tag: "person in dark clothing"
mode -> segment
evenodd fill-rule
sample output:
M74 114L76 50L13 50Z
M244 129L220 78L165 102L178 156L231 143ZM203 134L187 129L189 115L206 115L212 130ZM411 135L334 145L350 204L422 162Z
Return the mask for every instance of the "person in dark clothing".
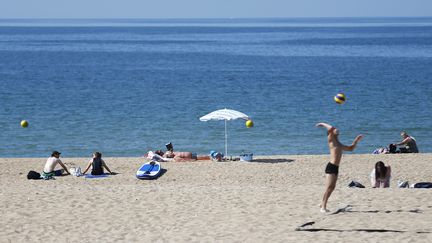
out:
M401 133L402 141L398 143L390 144L389 147L389 152L392 153L418 153L419 151L417 146L416 141L412 136L408 135L406 131L402 131ZM402 146L398 148L398 146Z
M113 173L108 167L105 162L102 158L102 154L99 152L95 152L94 154L93 152L93 157L89 162L86 168L83 173L84 174L92 167L91 175L100 175L104 174L104 167L110 174L114 174Z

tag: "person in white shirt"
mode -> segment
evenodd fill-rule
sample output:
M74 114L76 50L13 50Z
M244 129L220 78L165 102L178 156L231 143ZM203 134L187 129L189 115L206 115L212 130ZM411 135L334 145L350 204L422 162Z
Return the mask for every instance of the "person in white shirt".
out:
M375 167L372 171L370 175L371 180L371 184L373 188L386 188L390 187L391 171L391 167L388 165L387 167L382 161L378 161L377 163L376 161Z
M55 176L62 175L64 171L65 173L66 171L66 174L70 174L67 168L62 162L59 158L61 153L57 151L53 151L51 155L52 156L48 158L45 164L43 172L43 175L52 176L57 175ZM60 170L56 171L54 170L58 163L64 170L65 171Z

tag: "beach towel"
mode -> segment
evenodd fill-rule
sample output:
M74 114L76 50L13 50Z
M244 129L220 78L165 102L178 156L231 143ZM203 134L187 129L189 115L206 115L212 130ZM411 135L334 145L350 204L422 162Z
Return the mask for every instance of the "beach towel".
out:
M85 175L84 178L89 179L95 179L102 178L106 178L110 175L109 174L95 175L87 174L89 175Z
M381 147L376 149L371 153L374 154L385 154L389 153L389 149L386 147Z
M175 159L171 158L165 158L157 154L152 151L150 151L147 153L147 157L148 159L160 162L165 162L172 161Z

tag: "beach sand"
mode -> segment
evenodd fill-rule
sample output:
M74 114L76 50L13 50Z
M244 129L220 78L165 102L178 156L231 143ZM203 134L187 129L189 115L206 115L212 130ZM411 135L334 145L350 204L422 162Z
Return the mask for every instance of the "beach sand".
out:
M51 180L27 180L26 175L29 170L41 171L47 158L0 158L0 199L1 205L0 242L148 242L152 241L175 242L340 242L432 242L432 189L407 189L397 188L397 180L402 179L411 182L432 181L432 154L355 155L344 155L340 169L340 176L336 188L329 201L328 207L332 213L323 214L318 211L324 188L324 168L329 159L329 155L293 155L256 157L253 162L163 162L164 174L156 180L139 180L135 178L135 172L143 162L144 158L104 158L110 168L119 174L100 179L86 179L82 177L64 176ZM378 159L392 166L391 189L372 189L369 182L369 174ZM89 158L61 158L69 166L74 164L84 168ZM364 189L346 187L352 179L366 185ZM312 225L299 227L307 222Z

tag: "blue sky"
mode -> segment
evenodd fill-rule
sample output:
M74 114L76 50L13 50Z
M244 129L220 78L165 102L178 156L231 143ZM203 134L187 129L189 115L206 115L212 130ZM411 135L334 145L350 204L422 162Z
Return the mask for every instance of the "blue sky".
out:
M355 17L432 16L432 0L0 0L0 18L232 18L277 17Z

